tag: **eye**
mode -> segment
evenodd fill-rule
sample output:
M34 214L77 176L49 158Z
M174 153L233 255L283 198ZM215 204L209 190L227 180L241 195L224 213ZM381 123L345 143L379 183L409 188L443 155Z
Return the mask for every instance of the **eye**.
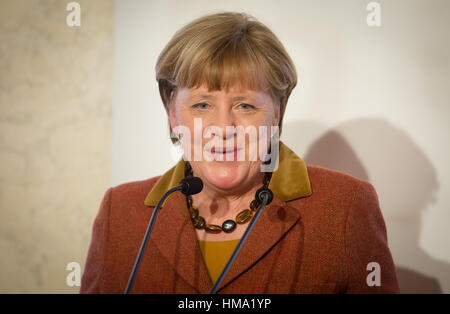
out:
M241 104L239 104L239 108L244 110L248 110L255 109L255 106L251 105L252 104L243 103Z
M200 110L208 109L210 107L209 104L205 103L199 103L192 106L192 107L196 109L202 109Z

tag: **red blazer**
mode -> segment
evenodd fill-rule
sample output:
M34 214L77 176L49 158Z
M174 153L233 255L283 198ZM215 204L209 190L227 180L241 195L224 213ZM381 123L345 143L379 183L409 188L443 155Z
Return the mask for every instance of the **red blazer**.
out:
M271 179L269 187L274 193L274 199L263 211L217 292L221 294L244 293L398 293L399 289L394 264L387 243L386 227L380 210L376 191L371 184L340 172L306 164L280 141L279 164ZM184 164L183 160L163 175L146 180L122 184L107 190L94 223L92 237L82 279L80 293L123 293L133 266L154 207L164 192L177 185L183 176ZM208 293L213 284L209 276L186 205L184 195L176 191L166 201L159 213L133 287L133 293ZM366 280L375 278L378 269L379 286L369 286ZM377 262L378 268L367 267L370 262Z

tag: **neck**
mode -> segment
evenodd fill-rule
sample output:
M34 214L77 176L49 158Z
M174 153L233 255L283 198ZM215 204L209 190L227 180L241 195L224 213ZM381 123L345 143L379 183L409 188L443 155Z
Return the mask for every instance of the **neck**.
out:
M193 202L198 209L201 216L208 220L208 223L215 223L214 220L221 223L224 219L234 219L237 214L238 213L243 210L249 208L250 202L254 199L256 191L262 186L264 175L264 173L260 173L250 181L241 185L235 189L225 191L218 189L204 181L204 187L201 193L192 196Z

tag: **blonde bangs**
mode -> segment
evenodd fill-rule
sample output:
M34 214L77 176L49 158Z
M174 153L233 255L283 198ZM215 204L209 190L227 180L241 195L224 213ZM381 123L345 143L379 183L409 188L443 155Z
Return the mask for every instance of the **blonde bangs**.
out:
M251 51L245 41L232 40L225 49L221 47L222 43L218 42L215 46L202 47L191 55L192 59L188 57L182 60L175 82L176 85L188 88L197 88L201 86L206 86L210 91L221 90L228 92L230 88L234 87L240 90L246 89L257 90L262 90L267 92L271 92L271 88L266 78L265 70L262 65L257 56L250 53Z

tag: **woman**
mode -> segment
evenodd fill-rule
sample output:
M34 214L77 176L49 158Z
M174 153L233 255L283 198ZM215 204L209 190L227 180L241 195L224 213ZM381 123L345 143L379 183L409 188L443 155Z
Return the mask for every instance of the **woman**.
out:
M281 132L283 117L288 99L298 80L294 64L277 38L265 25L242 13L223 12L202 17L190 23L178 31L160 54L156 67L156 74L162 100L168 115L172 142L181 144L185 156L174 167L161 176L142 181L126 183L109 189L105 195L95 222L81 287L81 293L122 293L125 289L153 209L164 193L177 185L184 177L193 175L202 179L204 188L200 193L188 197L177 191L165 201L158 216L132 290L136 293L208 293L261 204L255 200L255 192L264 185L274 193L273 201L263 209L250 234L219 288L218 293L394 293L399 290L392 258L387 244L386 231L375 190L371 184L340 172L309 165L276 138Z

